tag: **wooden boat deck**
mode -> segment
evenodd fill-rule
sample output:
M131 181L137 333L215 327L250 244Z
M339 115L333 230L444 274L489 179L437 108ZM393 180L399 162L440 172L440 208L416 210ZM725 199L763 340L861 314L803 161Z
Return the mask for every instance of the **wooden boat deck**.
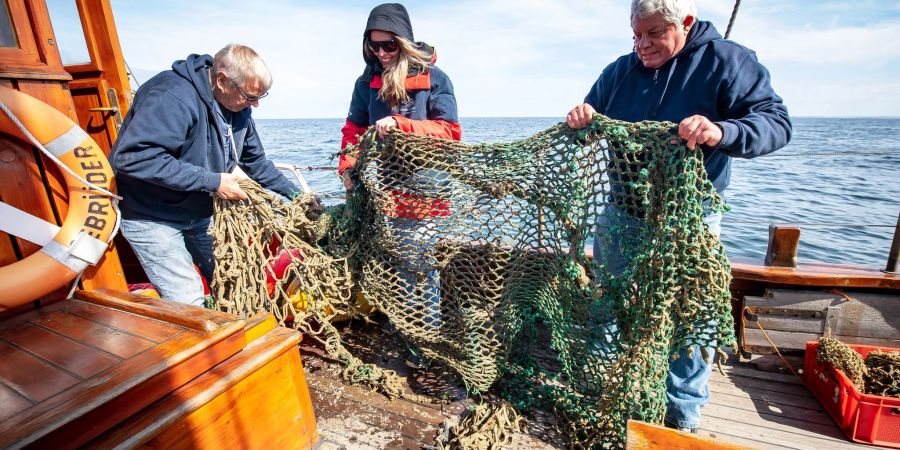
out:
M446 399L446 404L424 404L402 399L389 400L379 393L342 384L340 380L341 365L326 356L321 348L311 345L313 339L304 339L301 353L322 442L318 449L419 449L431 445L445 420L455 421L473 401L465 399L461 382L438 367L411 373L404 364L405 347L399 337L386 335L380 331L380 324L356 322L342 326L341 331L349 350L366 361L394 370L407 380L406 391ZM703 410L703 421L699 435L751 448L834 449L867 447L849 441L811 394L794 375L763 371L748 363L734 360L723 366L724 375L714 369L710 384L711 401ZM516 435L514 448L565 448L562 439L555 431L551 416L543 414L528 419L529 432ZM803 365L796 359L792 361L796 370Z

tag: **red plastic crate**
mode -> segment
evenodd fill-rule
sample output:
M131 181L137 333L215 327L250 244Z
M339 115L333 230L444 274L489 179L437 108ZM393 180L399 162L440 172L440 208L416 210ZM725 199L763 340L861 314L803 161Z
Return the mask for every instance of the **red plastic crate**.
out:
M803 379L805 384L848 437L857 442L895 448L900 448L900 398L861 394L842 371L820 365L816 360L817 341L808 341L806 348ZM900 349L860 345L847 345L860 354L865 358L872 350L893 351L900 351Z

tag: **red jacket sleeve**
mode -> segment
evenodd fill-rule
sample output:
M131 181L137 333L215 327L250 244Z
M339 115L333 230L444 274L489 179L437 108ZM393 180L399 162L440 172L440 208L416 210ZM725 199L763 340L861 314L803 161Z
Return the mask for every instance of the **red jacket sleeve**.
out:
M355 124L348 119L341 131L343 135L341 146L342 150L347 148L350 145L354 145L358 143L359 136L364 133L367 128ZM357 158L354 156L346 154L342 154L339 158L338 174L342 174L346 170L352 167L355 163Z
M423 135L460 141L462 132L460 124L443 120L414 120L398 115L394 115L395 120L397 121L398 127L401 131L414 133L419 135Z

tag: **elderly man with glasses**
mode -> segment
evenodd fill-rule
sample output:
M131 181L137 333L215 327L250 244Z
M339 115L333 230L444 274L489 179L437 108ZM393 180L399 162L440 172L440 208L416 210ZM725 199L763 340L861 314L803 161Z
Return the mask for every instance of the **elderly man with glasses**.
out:
M173 64L171 69L156 75L139 88L110 156L122 202L122 232L133 248L151 282L163 298L199 305L204 301L204 285L194 265L208 282L212 279L214 268L212 238L209 234L213 210L213 195L230 200L240 200L248 198L237 183L238 176L233 172L238 168L266 188L290 198L299 191L266 157L251 115L251 106L257 106L272 85L272 78L267 66L255 51L246 46L230 44L212 56L195 54Z

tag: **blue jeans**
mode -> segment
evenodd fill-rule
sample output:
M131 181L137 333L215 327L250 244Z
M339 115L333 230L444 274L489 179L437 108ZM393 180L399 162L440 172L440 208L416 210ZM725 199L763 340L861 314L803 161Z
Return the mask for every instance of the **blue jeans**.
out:
M698 428L701 416L699 409L709 401L709 380L711 373L711 366L704 361L699 346L694 346L693 358L688 358L686 349L680 351L679 358L670 363L666 381L668 404L665 420L679 428ZM608 205L598 218L593 247L595 261L613 275L621 275L629 265L622 251L629 241L637 236L630 232L642 226L640 220L634 218L618 207ZM722 214L718 213L706 214L705 220L711 232L716 235L720 235ZM708 348L709 355L715 355L714 349Z
M134 250L144 270L162 298L203 307L204 301L204 292L202 280L193 265L196 264L207 281L211 281L214 273L213 240L209 233L211 218L177 222L157 220L123 220L121 226L122 232Z
M436 330L441 326L440 293L440 280L438 270L432 268L435 263L433 251L439 237L440 217L426 219L396 218L388 218L392 234L398 238L401 246L398 252L401 259L396 266L398 275L405 291L407 315L411 313L414 317L421 317L425 330Z

